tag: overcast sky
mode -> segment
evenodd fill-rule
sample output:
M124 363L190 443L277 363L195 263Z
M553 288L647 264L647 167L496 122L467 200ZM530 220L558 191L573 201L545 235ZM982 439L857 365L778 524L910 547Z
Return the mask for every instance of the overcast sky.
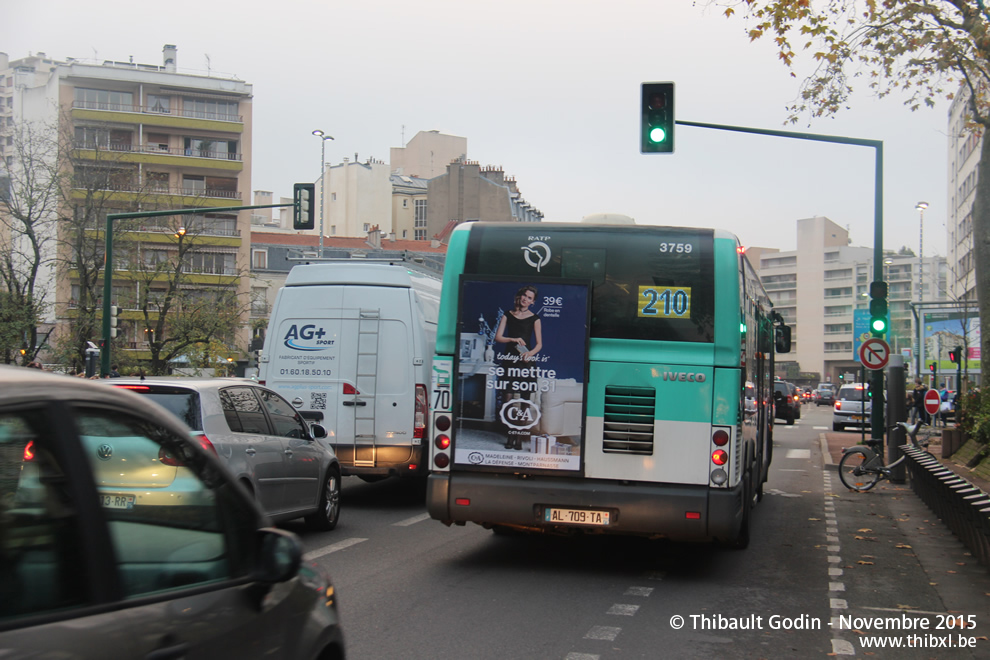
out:
M339 163L343 157L389 161L389 151L424 129L467 137L469 159L501 167L518 182L522 195L552 221L574 221L589 213L609 211L633 216L639 223L718 227L736 233L744 244L794 250L796 219L821 215L850 228L854 245L873 247L875 149L741 134L678 126L673 155L639 154L639 98L641 81L675 81L677 119L884 141L884 246L919 248L918 200L930 202L924 218L924 255L946 254L947 104L912 113L896 99L877 100L863 93L838 117L784 126L787 104L795 98L799 84L778 61L770 43L749 43L744 22L687 0L504 0L495 4L470 0L301 0L224 2L175 0L160 6L121 0L4 2L0 49L14 59L41 51L52 57L161 63L163 44L177 45L179 71L232 76L254 85L254 128L252 187L291 197L292 182L312 181L319 176L320 141L310 133L319 127L336 138L327 144L327 162Z

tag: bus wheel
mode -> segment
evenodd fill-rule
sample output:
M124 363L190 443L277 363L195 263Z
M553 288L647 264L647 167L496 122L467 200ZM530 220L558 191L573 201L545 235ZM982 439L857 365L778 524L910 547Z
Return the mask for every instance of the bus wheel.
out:
M745 478L743 490L743 501L742 521L736 537L724 543L725 546L731 549L741 550L748 547L750 540L750 530L752 510L754 505L754 496L751 487L751 477L752 473L750 470Z

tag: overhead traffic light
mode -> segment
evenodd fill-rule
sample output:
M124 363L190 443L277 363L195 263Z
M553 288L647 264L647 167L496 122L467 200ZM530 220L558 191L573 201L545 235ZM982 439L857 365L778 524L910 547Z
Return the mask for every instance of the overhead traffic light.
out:
M294 188L293 228L297 230L314 229L315 225L315 206L314 202L315 192L315 184L305 183L295 183Z
M929 366L930 372L933 376L936 374L936 363L931 363Z
M870 329L874 337L881 337L887 331L888 319L887 284L883 281L873 281L870 286Z
M949 351L949 358L952 363L959 364L961 363L963 346L956 346L955 348Z
M651 82L642 84L641 97L641 153L671 153L674 149L674 82Z

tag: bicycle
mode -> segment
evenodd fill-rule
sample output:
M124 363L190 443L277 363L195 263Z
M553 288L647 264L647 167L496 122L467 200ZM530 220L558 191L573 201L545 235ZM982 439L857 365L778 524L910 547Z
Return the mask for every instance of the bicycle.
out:
M883 478L890 478L892 469L902 463L907 456L903 455L891 464L884 464L883 453L883 439L870 439L863 445L845 448L838 467L839 476L842 483L851 490L862 492L870 490ZM928 435L922 443L917 440L918 432L924 424L920 420L913 425L901 422L889 427L888 431L901 427L907 432L911 444L928 452Z

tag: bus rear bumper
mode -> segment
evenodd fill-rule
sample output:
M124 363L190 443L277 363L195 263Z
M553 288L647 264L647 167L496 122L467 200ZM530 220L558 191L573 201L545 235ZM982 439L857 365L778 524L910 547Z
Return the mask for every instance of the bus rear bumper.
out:
M430 516L447 524L477 523L487 528L498 526L544 532L566 532L583 531L589 533L645 536L684 541L704 541L730 539L738 534L742 520L742 486L724 490L714 490L704 486L543 477L521 478L515 475L473 473L435 474L429 476L427 484L427 506ZM545 522L547 508L571 509L609 512L609 525L603 526L558 524Z

